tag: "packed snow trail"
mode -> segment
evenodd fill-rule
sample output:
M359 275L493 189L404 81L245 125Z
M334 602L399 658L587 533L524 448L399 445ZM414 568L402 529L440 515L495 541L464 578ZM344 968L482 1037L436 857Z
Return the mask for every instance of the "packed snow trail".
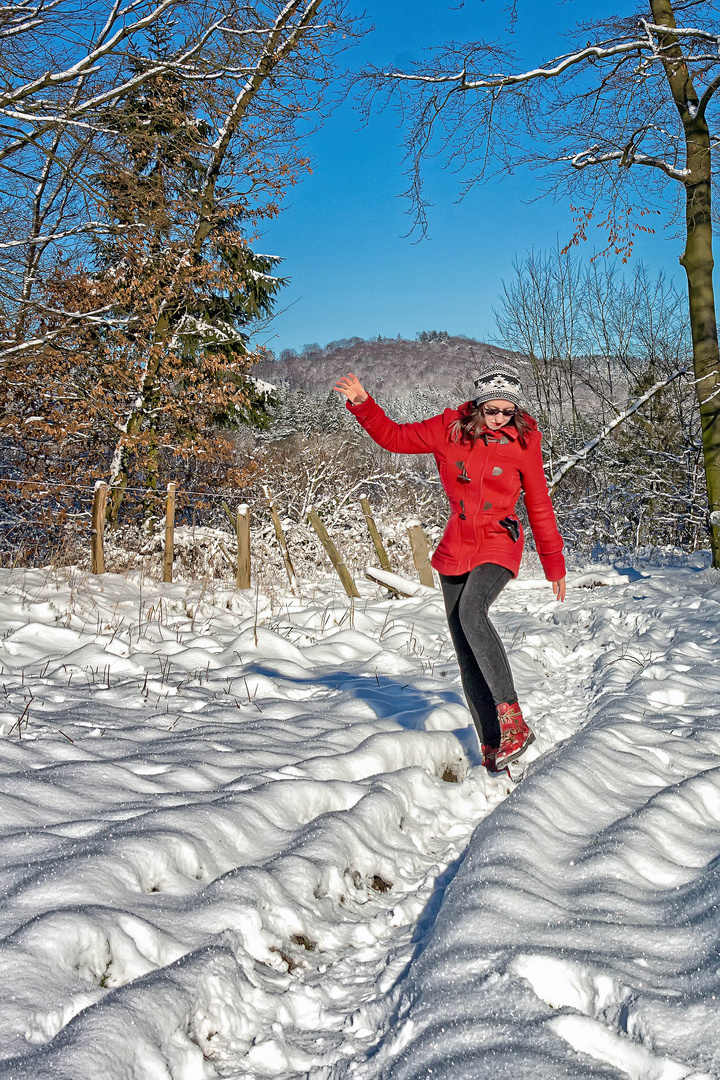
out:
M718 904L720 897L720 667L720 574L667 569L621 589L599 589L583 603L574 595L561 611L538 605L534 616L546 619L550 647L560 625L576 644L566 663L589 659L591 675L585 690L592 703L587 724L534 765L520 787L478 826L421 955L392 995L394 1007L376 1055L332 1075L392 1080L522 1077L544 1080L598 1076L653 1080L712 1080L720 1071ZM565 719L577 700L570 694L559 715Z
M288 597L274 616L265 598L116 579L4 570L0 590L0 662L6 702L2 724L0 1014L3 1080L202 1080L213 1077L538 1077L632 1076L638 1080L714 1075L719 1053L707 1023L717 986L712 909L720 798L714 779L720 732L715 704L720 582L711 572L663 571L641 581L593 569L559 608L543 582L514 582L494 609L537 740L528 777L518 789L478 767L439 595L386 602L372 589L351 610L329 582L301 601Z

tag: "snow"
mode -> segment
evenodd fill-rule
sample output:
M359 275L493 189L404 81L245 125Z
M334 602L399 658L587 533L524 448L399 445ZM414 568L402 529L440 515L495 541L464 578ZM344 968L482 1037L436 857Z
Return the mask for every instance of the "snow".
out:
M555 603L547 583L521 578L504 591L494 610L536 739L521 783L482 770L448 639L441 597L434 589L396 601L367 581L352 604L330 578L282 595L76 572L0 570L0 769L0 926L0 1079L5 1080L203 1080L215 1077L311 1077L315 1080L631 1077L635 1080L703 1080L720 1075L718 904L720 855L719 574L696 567L633 571L588 566L571 575L565 605Z
M270 394L276 392L278 388L277 385L261 379L255 376L249 375L245 375L246 379L254 385L259 391ZM270 277L267 275L257 275L265 279L273 281L278 279Z
M407 596L427 595L433 591L430 587L403 577L395 573L378 568L367 566L364 573L368 579L382 585L391 590L397 591L400 595Z

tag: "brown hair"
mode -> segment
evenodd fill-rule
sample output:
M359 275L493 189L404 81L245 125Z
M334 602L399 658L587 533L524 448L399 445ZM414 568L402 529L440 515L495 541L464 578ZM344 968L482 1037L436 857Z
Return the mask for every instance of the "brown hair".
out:
M460 415L450 428L450 437L452 441L472 444L478 438L484 424L483 403L476 405L469 401L466 405L460 407ZM515 414L506 426L514 425L518 432L518 441L524 450L527 445L528 435L536 426L532 417L521 408L517 406Z

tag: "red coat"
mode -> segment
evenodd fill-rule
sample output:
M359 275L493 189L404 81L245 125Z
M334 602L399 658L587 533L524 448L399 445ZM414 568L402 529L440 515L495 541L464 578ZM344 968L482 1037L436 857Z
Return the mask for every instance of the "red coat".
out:
M450 429L470 403L420 422L399 424L391 420L369 395L365 403L346 405L377 444L390 451L400 453L433 453L452 512L441 540L432 558L432 565L443 575L463 574L479 564L488 562L504 566L517 576L522 556L523 532L519 524L519 540L515 541L499 520L509 517L515 519L515 507L522 489L537 550L547 579L555 582L565 575L563 548L546 482L541 453L541 435L534 421L525 449L519 444L517 429L511 423L495 433L486 428L472 446L450 440Z

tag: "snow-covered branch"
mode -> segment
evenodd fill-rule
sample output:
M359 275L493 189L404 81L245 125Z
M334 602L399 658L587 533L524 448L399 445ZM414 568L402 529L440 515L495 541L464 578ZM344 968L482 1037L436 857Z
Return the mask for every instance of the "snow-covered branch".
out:
M435 84L456 84L455 89L464 91L481 89L500 90L539 80L553 79L563 74L570 68L589 61L640 53L649 47L648 39L643 38L637 39L608 46L594 45L554 59L545 65L515 74L494 74L478 78L468 78L467 73L464 69L454 73L426 75L405 73L396 71L383 72L383 78L400 82Z
M548 480L548 487L551 493L564 476L575 466L586 459L593 450L619 426L636 412L661 390L668 386L679 377L687 372L688 368L684 367L675 371L671 375L655 384L642 395L629 407L621 412L607 424L575 454L563 459Z
M571 155L561 157L559 161L568 161L576 170L582 170L589 167L618 161L619 166L628 168L635 164L643 165L657 168L673 179L683 182L690 176L689 169L678 169L660 158L645 154L631 147L608 151L600 151L598 147L591 147Z
M57 128L63 129L87 126L87 130L105 130L106 126L89 123L83 118L121 100L151 81L171 71L182 72L190 61L201 55L210 41L225 25L224 17L214 20L172 54L157 62L146 61L129 78L111 78L110 85L84 98L76 92L70 100L41 98L35 100L35 94L46 88L56 90L74 81L80 89L89 77L103 72L101 61L123 61L128 38L145 29L174 5L180 5L182 0L165 0L144 18L123 27L109 39L105 39L117 17L117 3L87 57L65 71L54 75L48 72L41 77L0 95L0 115L32 127L11 138L7 138L0 150L0 162L6 161L30 145L41 148L43 137ZM89 56L94 58L91 64L85 62Z
M74 81L84 75L97 71L97 64L114 51L131 36L150 27L153 23L157 22L164 13L174 6L178 6L179 0L161 0L150 12L134 21L121 26L117 31L95 48L91 49L71 66L61 71L53 72L49 71L37 78L0 94L0 109L22 100L26 100L33 97L42 90L59 86ZM119 5L115 5L105 27L111 26L117 17Z
M661 25L650 22L646 20L642 20L644 25L649 33L666 37L673 37L677 39L684 38L700 40L715 44L716 46L720 46L720 35L702 29L696 28Z
M10 241L0 241L0 251L11 250L15 248L22 248L42 245L79 235L110 231L111 227L107 222L97 221L89 221L74 227L42 235L32 236ZM122 231L132 228L132 226L118 226L112 225L113 232Z
M416 83L430 85L450 85L457 91L479 90L483 89L499 91L539 80L552 80L564 75L571 67L635 55L652 60L662 60L665 47L656 40L658 36L666 37L671 34L677 41L683 38L713 43L717 50L702 59L718 62L717 49L720 45L720 36L700 29L662 26L641 20L644 33L626 40L589 44L585 47L554 58L545 64L517 73L491 73L477 77L468 77L467 63L454 72L414 73L394 70L375 73L377 77L401 83Z
M65 335L72 326L89 324L97 326L127 326L130 319L113 317L109 314L112 310L112 305L107 305L90 311L58 312L66 321L59 327L32 338L28 338L20 342L0 341L0 364L4 365L52 343Z

